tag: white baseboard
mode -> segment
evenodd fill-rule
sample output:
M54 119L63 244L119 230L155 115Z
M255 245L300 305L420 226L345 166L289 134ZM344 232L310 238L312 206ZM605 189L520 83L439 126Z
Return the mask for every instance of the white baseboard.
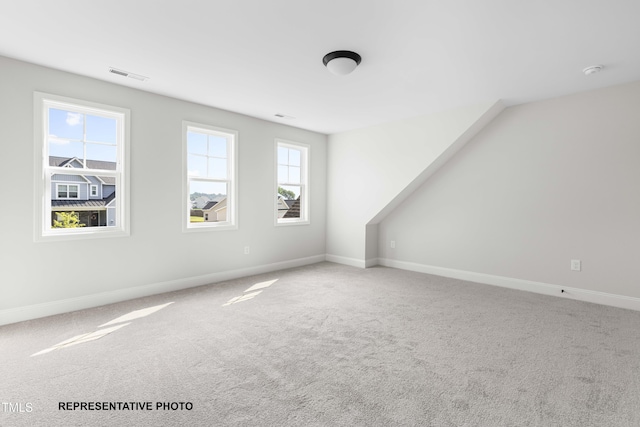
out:
M251 267L168 281L88 295L9 309L0 310L0 325L8 324L64 313L85 309L128 300L205 285L228 280L312 264L325 261L325 254Z
M375 266L379 264L378 258L373 258L364 260L353 258L334 255L326 254L326 261L337 263L350 266L361 268L369 268Z
M640 298L626 296L563 286L526 280L466 271L382 258L378 258L378 263L383 266L413 271L491 285L549 295L616 307L640 311Z
M326 254L326 261L337 263L350 266L361 268L366 268L366 261L358 259L340 256L328 254Z
M368 268L373 267L379 265L379 260L380 259L376 258L365 259L365 268Z

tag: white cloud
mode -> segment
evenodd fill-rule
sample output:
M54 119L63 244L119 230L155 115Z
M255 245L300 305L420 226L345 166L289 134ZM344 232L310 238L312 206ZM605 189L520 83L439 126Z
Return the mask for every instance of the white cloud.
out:
M66 139L59 138L55 135L54 134L50 134L48 135L49 141L49 143L54 144L65 145L70 143L70 141Z
M77 113L67 112L67 114L66 123L70 126L75 126L81 124L83 120L83 114L79 113Z

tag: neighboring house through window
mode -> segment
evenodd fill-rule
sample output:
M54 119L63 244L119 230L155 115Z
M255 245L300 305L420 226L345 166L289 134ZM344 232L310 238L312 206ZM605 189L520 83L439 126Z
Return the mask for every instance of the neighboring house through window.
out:
M36 239L60 239L128 235L128 200L127 147L129 110L36 92L34 96L36 117L35 134L36 151L43 161L38 163L36 169Z
M237 141L238 135L236 131L195 123L183 121L184 184L184 196L187 202L183 217L183 231L222 229L237 229Z
M276 140L276 206L276 225L301 224L309 224L309 145L283 140Z

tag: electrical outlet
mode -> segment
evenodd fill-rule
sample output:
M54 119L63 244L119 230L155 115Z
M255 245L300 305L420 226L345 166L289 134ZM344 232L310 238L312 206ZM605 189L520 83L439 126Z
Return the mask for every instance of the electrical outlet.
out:
M574 271L581 271L581 260L571 260L571 270Z
M394 248L395 250L396 244L395 240L391 240L390 242L390 246L393 250Z
M246 255L250 254L250 248L249 246L245 246L244 249L244 254Z

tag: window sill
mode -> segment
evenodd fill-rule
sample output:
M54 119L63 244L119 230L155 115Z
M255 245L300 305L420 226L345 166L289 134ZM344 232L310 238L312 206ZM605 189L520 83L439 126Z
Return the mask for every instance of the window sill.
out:
M130 232L128 230L116 229L107 229L107 227L99 227L99 230L91 230L73 231L67 232L63 231L59 232L54 232L48 231L37 234L34 239L37 242L53 242L77 240L89 240L103 238L109 238L126 237L130 236Z
M287 221L277 220L275 224L276 227L287 226L292 226L307 225L311 224L309 220L291 220Z
M187 233L198 232L220 231L224 231L237 230L239 227L235 224L227 224L213 225L207 224L205 225L190 225L183 228L183 232Z

